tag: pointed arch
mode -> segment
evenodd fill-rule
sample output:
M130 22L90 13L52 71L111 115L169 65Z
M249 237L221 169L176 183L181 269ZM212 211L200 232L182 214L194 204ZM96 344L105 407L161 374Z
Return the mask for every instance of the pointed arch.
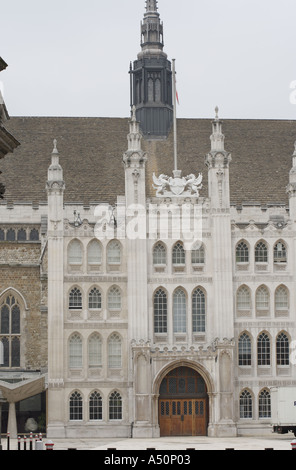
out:
M15 288L13 287L8 287L10 288L6 288L3 292L0 293L0 301L3 295L4 297L5 295L10 293L11 291L12 295L14 292L16 296L20 299L23 304L25 310L28 311L29 309L29 307L25 298L22 293Z

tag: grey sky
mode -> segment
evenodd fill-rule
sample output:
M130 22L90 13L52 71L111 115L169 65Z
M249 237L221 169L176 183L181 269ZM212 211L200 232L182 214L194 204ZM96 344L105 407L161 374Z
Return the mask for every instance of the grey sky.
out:
M114 116L123 117L129 115L129 62L135 59L140 49L140 24L145 8L145 0L9 0L0 2L1 30L0 55L10 66L0 75L7 107L11 116ZM296 81L296 45L295 30L296 0L166 0L159 0L159 11L164 24L165 49L170 59L176 58L177 85L180 102L177 112L178 117L199 118L213 117L215 105L219 105L221 118L296 119L296 104L291 104L290 97L294 90L290 88L291 82Z

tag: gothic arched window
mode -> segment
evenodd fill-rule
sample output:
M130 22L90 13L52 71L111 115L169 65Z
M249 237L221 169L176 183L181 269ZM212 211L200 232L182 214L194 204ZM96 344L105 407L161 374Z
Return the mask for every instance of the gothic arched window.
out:
M238 345L238 360L239 366L251 366L252 362L252 347L251 340L248 334L246 333L242 333L239 338Z
M271 362L271 358L270 353L271 350L270 345L270 340L267 334L263 332L259 335L257 343L257 360L258 366L269 366Z
M268 249L266 245L263 241L259 241L255 247L255 263L259 263L263 262L267 263L268 261Z
M191 251L191 260L192 264L204 264L205 262L205 251L204 246L202 243L201 245L195 248Z
M102 398L99 392L95 391L90 395L89 402L89 419L92 420L102 420Z
M101 336L97 333L93 333L90 337L88 343L88 351L89 367L101 367L102 365L102 341Z
M183 289L181 288L177 288L179 289L176 289L173 295L173 327L174 333L186 333L186 295Z
M112 240L108 245L107 250L107 260L108 264L113 265L117 265L121 263L121 247L120 243L116 240Z
M70 291L69 298L69 309L75 310L75 309L79 310L82 309L82 295L80 290L76 287L75 287Z
M253 414L253 402L251 393L247 390L245 390L241 393L240 398L240 418L245 419L251 419Z
M121 310L121 292L118 286L113 286L109 289L108 294L108 309L111 310Z
M249 249L247 244L243 241L241 241L236 247L236 262L239 263L245 263L249 262Z
M69 417L71 421L77 421L77 420L81 421L83 418L83 401L80 392L76 391L71 394L70 398L69 407Z
M83 260L82 243L78 240L73 240L69 243L68 250L68 263L70 264L77 265L81 265Z
M81 336L77 333L74 333L71 337L69 341L69 367L72 369L78 369L82 368L83 363L82 354L82 340Z
M87 253L88 260L88 264L93 265L97 265L101 264L102 260L102 250L101 245L97 240L93 240L89 243Z
M167 297L166 292L162 289L160 288L155 292L154 297L154 332L157 333L167 333Z
M205 333L206 315L206 300L204 291L200 288L196 288L192 295L192 328L194 333Z
M119 392L115 391L110 395L109 400L109 420L121 420L122 418L122 398Z
M91 289L91 290L89 293L88 305L89 309L101 309L102 305L101 292L95 287Z
M181 242L177 242L174 246L173 248L172 257L172 261L173 265L184 265L185 263L185 251L182 243Z
M287 261L287 255L286 246L282 241L278 241L274 246L274 263L286 263Z
M283 311L287 311L289 308L289 293L287 287L286 287L282 285L276 289L275 294L275 311L278 312Z
M240 310L245 310L249 311L251 308L251 297L250 290L247 286L243 285L238 288L237 293L237 310L242 311Z
M160 242L156 244L153 249L153 264L156 265L166 265L166 249L164 245Z
M3 367L20 367L20 351L21 329L20 320L21 322L20 305L14 294L10 294L5 297L0 307L0 340L2 344L3 360Z
M266 286L263 285L258 288L256 292L256 310L260 312L260 310L263 311L265 311L269 309L269 292Z
M108 342L108 367L111 369L118 369L122 367L122 342L120 337L117 333L113 333L109 339Z
M283 332L282 332L277 336L276 341L276 349L277 365L284 366L288 366L290 362L289 337Z
M259 397L259 418L271 418L271 397L270 392L266 389L265 389L260 392Z

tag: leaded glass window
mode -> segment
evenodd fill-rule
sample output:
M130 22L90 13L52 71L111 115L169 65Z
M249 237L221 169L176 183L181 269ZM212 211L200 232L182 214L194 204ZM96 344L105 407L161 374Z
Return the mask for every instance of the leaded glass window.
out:
M290 362L289 341L289 340L286 334L282 332L277 336L276 343L276 347L277 365L283 366L284 365L288 366Z
M201 333L205 332L206 314L206 304L205 293L200 287L194 290L192 297L192 324L193 332L196 333L200 332Z
M108 367L111 369L118 369L122 367L122 342L120 336L114 332L109 339L108 344Z
M154 332L157 333L167 333L167 297L166 292L162 289L160 288L155 292L154 297Z
M70 291L69 298L69 309L78 309L78 310L82 309L82 295L80 290L76 287L75 287Z
M257 243L256 247L255 248L255 262L257 263L264 262L268 262L268 251L267 247L265 243L261 241L262 242Z
M82 367L83 362L82 355L82 340L81 336L77 333L76 333L71 336L71 337L69 341L69 367L72 369L81 369Z
M76 391L74 392L73 392L70 398L69 408L69 416L71 421L73 420L77 420L81 421L83 418L83 402L81 394L77 391Z
M120 289L116 286L114 286L110 288L108 294L108 309L111 310L120 310L121 308L121 293Z
M284 286L280 286L276 289L275 294L275 310L278 311L282 311L280 310L287 311L289 307L289 300L288 289Z
M249 249L246 243L242 241L242 242L239 243L236 248L236 262L239 263L245 263L249 262Z
M252 349L251 340L248 334L247 333L243 333L239 338L238 345L238 352L239 366L251 366L252 362Z
M154 247L153 252L153 264L156 265L166 265L166 250L165 246L161 243L157 243Z
M88 303L89 309L101 309L102 305L101 292L95 287L91 289L91 290L89 293L89 301Z
M90 336L88 344L89 366L90 367L101 367L102 365L102 341L101 336L97 333L95 333Z
M205 251L204 246L202 243L201 246L198 247L193 249L191 253L191 260L192 264L204 264L205 262Z
M90 395L89 404L89 419L92 420L102 420L102 398L99 392L95 391Z
M271 359L270 354L270 340L267 334L265 333L261 333L258 338L257 345L257 355L258 365L261 366L269 366L270 364Z
M12 294L6 296L0 307L0 340L2 345L1 347L3 354L3 367L20 367L20 357L21 321L21 316L20 305L15 296Z
M287 256L286 247L284 243L280 241L276 243L274 247L274 263L283 263L287 262Z
M251 419L253 414L253 402L251 393L247 390L245 390L241 393L240 398L240 418L245 419Z
M185 251L182 243L180 242L179 242L174 245L172 255L172 261L173 265L184 265L185 263Z
M39 231L36 229L32 229L30 232L30 241L35 241L39 240Z
M186 296L184 291L180 288L177 288L173 295L173 325L174 333L186 333Z
M237 310L250 310L251 308L251 298L250 289L246 286L242 286L238 289L237 294Z
M269 391L265 389L260 392L259 397L259 418L271 418L271 398L270 393Z
M256 294L256 309L259 310L268 310L269 308L269 292L266 286L261 286L257 289Z
M26 241L27 237L26 231L23 229L19 229L21 230L18 230L17 236L17 240L20 241Z
M121 263L121 246L119 242L115 240L113 240L108 244L107 251L107 260L108 264L113 265L117 265Z
M122 398L119 392L115 391L110 395L109 400L109 420L121 420L122 418Z

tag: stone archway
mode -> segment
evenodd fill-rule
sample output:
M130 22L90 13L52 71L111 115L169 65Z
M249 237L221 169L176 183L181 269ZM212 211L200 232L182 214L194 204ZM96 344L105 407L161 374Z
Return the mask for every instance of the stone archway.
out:
M210 404L209 395L213 390L213 384L209 375L201 365L187 361L179 362L166 366L159 374L154 383L154 388L157 388L158 404L158 422L160 430L160 436L174 436L207 435L210 411Z

